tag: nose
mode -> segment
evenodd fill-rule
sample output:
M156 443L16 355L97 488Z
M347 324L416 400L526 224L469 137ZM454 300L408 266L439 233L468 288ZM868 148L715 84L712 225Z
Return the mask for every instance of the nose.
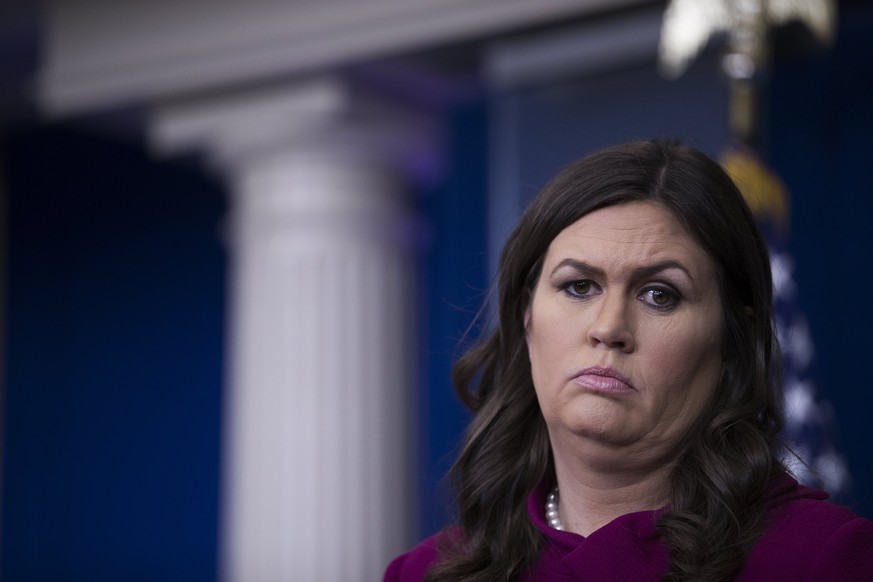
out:
M618 294L607 294L591 308L595 311L594 318L588 331L588 343L593 347L601 346L626 352L631 352L635 349L634 336L630 325L627 302Z

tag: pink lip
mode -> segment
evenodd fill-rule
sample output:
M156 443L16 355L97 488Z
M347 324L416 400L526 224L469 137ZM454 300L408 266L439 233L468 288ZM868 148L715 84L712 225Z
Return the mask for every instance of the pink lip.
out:
M597 392L616 394L626 393L636 391L629 379L611 368L607 368L596 366L583 369L573 378L575 382L590 390Z

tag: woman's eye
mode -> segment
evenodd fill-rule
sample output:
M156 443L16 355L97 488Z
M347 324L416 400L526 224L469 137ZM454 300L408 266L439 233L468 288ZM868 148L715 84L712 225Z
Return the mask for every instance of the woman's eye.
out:
M644 302L653 307L660 309L670 309L676 306L679 301L678 295L674 292L666 289L658 288L649 288L644 291L641 297Z
M574 297L585 297L591 294L593 290L593 285L591 281L588 280L572 281L564 286L565 292Z

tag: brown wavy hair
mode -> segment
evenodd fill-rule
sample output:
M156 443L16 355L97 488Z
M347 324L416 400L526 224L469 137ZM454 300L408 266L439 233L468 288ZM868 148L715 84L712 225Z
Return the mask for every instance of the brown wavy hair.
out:
M555 478L547 429L535 395L525 340L524 313L550 243L565 228L596 209L634 201L653 201L667 208L714 261L722 308L723 373L713 399L693 427L668 482L668 511L658 520L658 531L669 552L669 566L663 580L729 580L739 570L764 527L764 490L775 475L782 471L778 434L782 424L779 358L772 313L772 280L767 249L753 216L733 182L716 162L697 150L671 139L627 143L602 150L571 164L545 186L524 213L502 251L497 278L497 319L495 327L454 365L453 379L458 396L475 414L451 474L457 490L459 534L444 534L440 561L427 573L429 582L515 580L534 564L545 539L527 517L526 497L545 478Z

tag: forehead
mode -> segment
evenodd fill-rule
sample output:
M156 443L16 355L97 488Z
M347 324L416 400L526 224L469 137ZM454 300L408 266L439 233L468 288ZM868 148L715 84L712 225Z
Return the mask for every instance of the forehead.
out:
M638 201L609 206L589 213L567 227L557 235L550 245L546 257L546 263L562 260L567 254L578 255L598 254L607 260L622 262L654 261L671 258L684 261L702 269L710 269L711 260L706 252L678 221L671 211L656 202Z

